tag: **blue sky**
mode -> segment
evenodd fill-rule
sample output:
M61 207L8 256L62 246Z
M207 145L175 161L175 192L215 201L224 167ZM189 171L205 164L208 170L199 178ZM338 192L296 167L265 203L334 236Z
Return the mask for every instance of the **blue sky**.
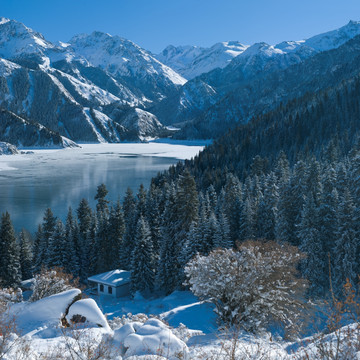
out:
M220 41L235 40L248 44L263 41L273 44L286 40L298 40L345 25L350 20L360 20L360 0L212 0L17 0L0 0L0 16L8 17L23 22L28 26L44 34L47 39L67 41L75 34L97 30L127 38L154 52L160 52L167 44L184 45L188 44L208 46Z

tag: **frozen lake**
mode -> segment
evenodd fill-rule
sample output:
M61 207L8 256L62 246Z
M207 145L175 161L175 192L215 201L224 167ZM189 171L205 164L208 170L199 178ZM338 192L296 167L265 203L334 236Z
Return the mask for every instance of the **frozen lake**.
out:
M69 205L75 210L82 198L86 198L94 208L95 203L94 198L97 186L104 182L109 190L108 199L114 201L124 196L127 187L131 187L136 192L142 182L147 188L153 176L182 159L189 159L197 154L204 146L157 143L149 143L147 144L108 144L82 145L82 149L48 150L34 150L35 154L0 156L0 212L8 211L17 231L23 227L32 232L36 231L38 224L42 222L43 213L48 206L51 210L64 221Z

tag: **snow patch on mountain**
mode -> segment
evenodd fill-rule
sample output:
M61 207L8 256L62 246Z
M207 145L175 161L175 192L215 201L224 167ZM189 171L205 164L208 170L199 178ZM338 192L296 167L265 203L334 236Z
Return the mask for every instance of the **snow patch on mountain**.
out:
M10 20L5 18L0 18L0 56L9 59L16 58L20 56L32 54L40 55L40 57L44 57L46 50L56 48L53 44L45 39L42 34L34 31L23 24L14 20Z
M164 49L162 53L156 55L157 59L174 69L187 79L191 79L202 74L210 71L216 68L223 68L235 57L245 51L248 46L236 41L231 41L227 42L221 42L216 44L209 48L206 48L194 46L180 46L176 47L171 45Z
M148 112L138 108L134 108L126 115L124 119L120 122L122 126L126 128L130 134L134 134L140 141L147 141L155 138L159 136L161 132L165 130L165 128L159 121L156 116Z
M117 36L113 36L101 32L95 31L91 35L81 34L74 37L69 42L73 51L76 55L80 55L87 59L92 65L97 66L107 71L114 76L163 76L169 81L176 85L182 85L187 81L170 68L161 63L148 52L129 40Z

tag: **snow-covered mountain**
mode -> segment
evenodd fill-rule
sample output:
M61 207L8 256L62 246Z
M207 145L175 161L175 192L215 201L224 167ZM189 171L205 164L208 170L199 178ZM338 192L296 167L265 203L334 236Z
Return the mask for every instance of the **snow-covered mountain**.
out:
M348 41L360 34L360 22L350 21L348 24L336 30L321 34L306 40L283 42L277 45L270 45L266 43L257 43L248 47L230 61L228 65L223 68L217 68L188 81L181 89L179 93L171 99L166 99L155 108L155 113L164 124L169 118L175 123L182 124L187 121L194 121L197 117L201 117L203 112L207 113L206 117L211 119L214 105L227 103L230 108L223 112L232 113L232 105L222 100L226 98L231 98L238 109L236 113L241 114L240 108L246 108L249 99L245 96L244 100L236 99L238 93L246 92L246 87L254 81L260 78L265 79L271 74L279 71L283 71L294 65L300 64L320 53L333 49L337 49ZM203 92L204 84L212 88L212 92ZM246 121L250 118L244 114L237 121ZM168 103L172 105L172 111L170 116ZM323 63L323 68L327 70L328 63ZM287 100L283 93L281 97L283 101ZM297 80L301 87L301 76ZM193 93L202 94L194 98ZM265 90L270 92L271 86ZM187 132L187 136L195 136ZM197 133L196 136L206 136ZM263 85L269 86L265 81ZM192 89L191 94L187 89ZM256 99L261 102L261 97ZM230 97L227 95L234 92ZM241 101L245 101L244 105Z
M92 142L114 142L160 136L164 134L164 129L158 122L168 125L192 123L200 120L206 112L206 118L214 118L213 109L222 109L225 103L228 107L227 114L241 113L242 118L230 115L234 121L247 121L249 116L241 112L247 105L239 102L252 103L253 99L243 95L238 98L252 82L267 78L272 74L302 63L318 54L341 46L351 39L360 34L360 22L352 21L339 29L315 36L306 40L284 42L274 45L259 43L248 46L236 41L218 43L209 48L190 46L176 47L170 46L157 56L126 39L100 32L76 35L67 43L59 42L55 44L45 39L43 35L14 20L0 18L0 107L8 110L23 118L75 141ZM232 98L237 107L236 112L228 102ZM287 101L286 94L277 94L278 98ZM323 63L326 70L329 63ZM260 88L258 92L263 93L264 89Z
M96 31L90 35L77 35L68 43L52 43L36 32L17 21L0 18L0 90L0 107L7 109L22 117L39 123L50 129L76 141L107 141L116 142L128 139L126 135L134 132L133 126L127 129L103 112L103 108L112 104L128 107L146 107L176 93L178 88L186 82L180 75L154 58L151 54L129 40ZM158 136L153 127L147 135L145 125L141 136L150 137Z
M176 47L171 45L165 48L161 53L157 55L157 59L175 70L185 78L188 79L192 79L202 74L210 71L216 68L222 68L229 64L232 59L245 51L248 46L235 41L217 43L210 48L206 48L194 46L180 46Z

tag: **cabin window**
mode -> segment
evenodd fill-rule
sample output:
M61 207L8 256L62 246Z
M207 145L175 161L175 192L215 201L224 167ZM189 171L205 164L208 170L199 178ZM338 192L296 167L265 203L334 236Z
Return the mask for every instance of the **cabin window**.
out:
M111 294L112 294L112 287L108 287L108 293Z
M104 285L102 284L100 284L100 292L104 292Z

